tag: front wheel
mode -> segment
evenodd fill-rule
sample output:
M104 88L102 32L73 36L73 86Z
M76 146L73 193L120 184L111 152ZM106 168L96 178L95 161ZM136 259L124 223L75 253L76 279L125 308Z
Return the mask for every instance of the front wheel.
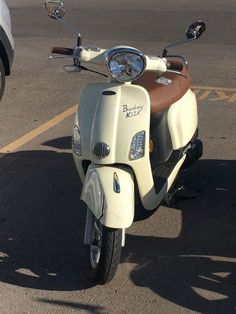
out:
M90 263L92 270L93 275L93 279L99 284L103 285L111 281L115 275L119 264L121 254L122 234L122 229L117 229L109 228L104 226L95 218L93 223L92 234L92 238L89 247Z

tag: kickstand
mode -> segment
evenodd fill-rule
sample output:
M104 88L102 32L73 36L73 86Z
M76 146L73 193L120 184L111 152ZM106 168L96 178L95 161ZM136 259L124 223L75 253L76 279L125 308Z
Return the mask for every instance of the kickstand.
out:
M174 186L166 195L164 199L165 203L169 206L173 206L177 207L178 205L178 201L188 200L196 198L197 195L195 191L187 189L186 188L181 180L178 180Z

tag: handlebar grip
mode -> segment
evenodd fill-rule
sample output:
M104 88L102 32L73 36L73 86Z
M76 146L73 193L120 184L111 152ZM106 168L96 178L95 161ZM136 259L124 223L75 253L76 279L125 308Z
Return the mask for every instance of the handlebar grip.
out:
M52 54L56 54L69 55L73 55L74 51L73 49L64 47L52 47L51 50Z
M168 61L167 64L167 69L180 72L182 71L184 67L182 63L177 61Z

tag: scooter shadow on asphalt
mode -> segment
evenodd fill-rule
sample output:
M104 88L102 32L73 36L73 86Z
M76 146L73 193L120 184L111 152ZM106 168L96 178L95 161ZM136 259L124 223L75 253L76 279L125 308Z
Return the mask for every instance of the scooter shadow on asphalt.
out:
M195 199L178 201L178 209L182 212L182 226L180 235L173 239L143 236L127 235L127 242L123 252L123 262L137 264L130 274L130 278L136 285L149 288L159 296L183 307L202 313L235 313L236 305L236 250L236 188L235 184L236 172L236 161L230 160L200 160L183 175L186 186L195 191L197 195Z
M83 242L83 237L85 218L85 207L80 200L81 185L74 164L71 153L59 152L48 150L24 151L1 156L0 161L1 176L0 181L0 207L0 280L13 285L45 290L65 291L80 290L92 287L93 283L88 279L86 266L88 263ZM194 200L180 201L179 205L182 215L182 227L180 235L176 238L165 238L133 235L127 234L126 248L123 248L121 262L138 264L130 273L130 278L136 285L150 288L157 295L183 307L204 313L232 313L236 306L235 296L236 288L236 203L235 194L236 161L226 160L201 160L184 175L186 184L197 192L197 196ZM56 139L44 144L63 149L70 148L70 137Z
M88 280L84 265L88 264L85 254L85 248L83 244L83 235L86 211L85 206L80 200L81 186L71 153L48 150L40 150L36 151L22 151L1 156L0 161L1 176L0 183L0 281L19 286L37 289L63 291L79 290L91 287L92 283ZM64 149L70 148L71 138L60 138L45 144Z

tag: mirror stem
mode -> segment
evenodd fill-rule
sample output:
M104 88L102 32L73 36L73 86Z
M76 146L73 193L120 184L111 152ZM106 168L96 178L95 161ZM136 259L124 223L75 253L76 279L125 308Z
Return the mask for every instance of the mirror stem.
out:
M196 36L195 38L187 39L185 39L181 41L171 44L169 44L168 47L167 45L165 49L177 46L183 44L187 43L196 39Z
M82 44L82 39L81 34L76 34L78 35L77 42L77 47L80 47Z
M162 57L166 57L168 53L168 50L166 49L173 47L183 44L190 42L196 39L197 38L192 38L190 39L185 39L181 41L171 44L170 44L164 48L162 55Z
M78 39L78 43L79 41L81 45L81 34L70 24L62 18L59 18L59 17L55 15L55 18L59 21L65 25L65 27L77 35Z

